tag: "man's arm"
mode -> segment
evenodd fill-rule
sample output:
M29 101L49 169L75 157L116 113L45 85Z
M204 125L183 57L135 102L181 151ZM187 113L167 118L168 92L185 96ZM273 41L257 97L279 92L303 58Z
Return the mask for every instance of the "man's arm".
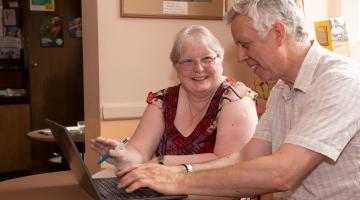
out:
M325 159L325 156L299 146L290 144L283 144L274 154L260 157L254 159L241 162L233 165L229 165L229 160L225 161L222 159L211 163L211 167L206 168L204 164L200 165L196 165L197 172L191 173L187 173L179 172L179 167L173 168L157 165L146 165L129 167L118 174L121 178L119 183L119 187L127 187L126 191L130 192L142 187L149 187L162 193L169 194L190 194L201 195L224 196L250 196L265 193L290 190L299 184L319 163ZM226 166L225 168L219 168Z
M246 144L244 148L239 152L234 153L209 162L198 164L193 164L193 170L196 171L215 169L233 165L239 162L244 161L271 154L271 143L267 141L254 138L250 140L248 144Z
M325 156L299 146L290 144L284 144L272 155L259 157L255 159L242 162L236 164L222 169L217 169L184 175L177 181L178 187L177 193L222 196L248 196L272 192L287 191L297 186L319 163L325 159ZM154 189L164 189L157 186Z

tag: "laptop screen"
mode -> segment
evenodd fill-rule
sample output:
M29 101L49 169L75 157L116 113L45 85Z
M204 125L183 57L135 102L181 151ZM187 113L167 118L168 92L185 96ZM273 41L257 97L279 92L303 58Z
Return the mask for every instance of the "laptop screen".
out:
M76 146L72 140L69 133L65 127L51 120L47 119L46 118L46 122L52 133L62 153L69 165L72 172L80 186L94 198L99 199L99 194L96 188L89 172Z

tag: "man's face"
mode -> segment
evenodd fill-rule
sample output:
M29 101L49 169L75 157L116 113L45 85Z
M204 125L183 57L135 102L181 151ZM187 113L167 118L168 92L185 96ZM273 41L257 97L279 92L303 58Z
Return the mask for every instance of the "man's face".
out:
M277 48L278 44L276 39L276 35L275 30L271 29L265 39L261 39L259 35L252 25L249 17L242 15L238 15L234 20L231 25L231 30L233 38L235 43L238 47L238 62L245 62L262 81L266 81L277 80L281 75L281 64L277 61L279 56L279 49Z

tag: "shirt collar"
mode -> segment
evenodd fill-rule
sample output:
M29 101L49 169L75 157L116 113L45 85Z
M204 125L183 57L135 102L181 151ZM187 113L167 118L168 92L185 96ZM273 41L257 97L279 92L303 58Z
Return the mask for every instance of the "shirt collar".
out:
M322 49L322 47L316 42L311 40L312 44L301 66L298 74L295 80L293 88L302 91L306 93L307 90L310 86L315 72L320 59L322 54L320 53Z

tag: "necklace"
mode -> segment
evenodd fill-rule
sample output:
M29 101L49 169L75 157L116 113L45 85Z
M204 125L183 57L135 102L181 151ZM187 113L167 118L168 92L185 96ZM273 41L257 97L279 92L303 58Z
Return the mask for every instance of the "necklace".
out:
M211 98L208 100L206 102L198 111L194 113L194 112L191 107L190 103L190 99L187 93L186 93L188 104L189 109L191 116L191 121L192 121L201 113L207 108L211 100Z

